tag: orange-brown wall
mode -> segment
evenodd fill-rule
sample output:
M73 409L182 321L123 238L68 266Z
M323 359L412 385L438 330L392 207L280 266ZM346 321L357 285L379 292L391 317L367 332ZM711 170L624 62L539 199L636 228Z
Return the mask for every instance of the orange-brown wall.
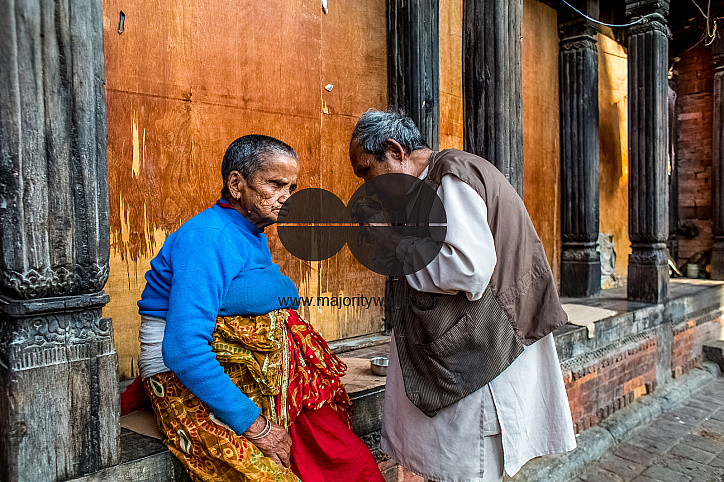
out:
M524 139L524 201L538 234L542 241L555 278L559 278L561 245L560 222L560 178L558 44L557 13L554 9L536 0L523 0L523 117Z
M113 318L121 377L131 376L136 370L138 316L135 304L143 288L143 275L167 234L218 199L221 183L219 168L224 149L233 139L248 133L262 133L281 138L297 150L301 160L300 187L320 187L333 191L345 202L359 184L348 167L347 144L356 118L370 107L386 108L386 55L385 0L358 2L351 0L330 1L328 14L323 13L320 3L280 0L265 1L193 1L103 0L108 118L108 156L112 245L111 277L105 289L112 298L104 313ZM286 253L275 237L274 229L268 229L273 258L298 285L301 296L382 294L383 279L361 267L345 249L331 260L315 263L303 262ZM328 340L364 334L381 329L381 308L326 308L301 310ZM118 33L119 11L125 14L125 32ZM323 89L326 84L335 85L330 93Z
M440 72L439 76L440 106L440 149L463 149L463 117L462 54L462 21L463 9L462 0L440 1L439 42L439 58Z
M626 279L628 256L631 252L628 234L628 127L627 56L622 46L607 36L599 34L597 46L599 54L599 127L600 153L600 188L599 192L600 214L600 223L599 232L613 234L617 257L616 274L619 279Z

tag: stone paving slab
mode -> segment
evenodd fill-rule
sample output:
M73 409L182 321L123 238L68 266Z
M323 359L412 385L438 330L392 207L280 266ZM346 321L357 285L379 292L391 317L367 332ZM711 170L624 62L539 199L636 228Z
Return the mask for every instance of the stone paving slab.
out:
M690 445L684 441L676 445L666 453L673 455L689 459L702 464L709 464L716 456L716 454Z
M677 409L664 413L661 417L662 420L668 420L683 424L692 426L696 425L705 419L711 417L711 412L707 410L692 408L677 408Z
M596 462L585 467L571 482L615 482L724 482L724 377L720 376L695 393L678 407L662 413L660 417L611 449Z
M724 469L724 453L720 453L709 465L713 467L722 468Z
M647 464L629 460L620 457L612 453L602 457L599 461L599 465L607 471L615 473L621 478L632 479L639 475L647 468Z
M671 469L657 465L652 466L647 468L642 475L646 476L654 480L672 482L686 482L691 481L691 477Z
M659 456L655 453L645 449L626 442L614 447L611 452L621 458L634 462L643 464L645 466L651 465L656 459Z
M712 419L717 420L724 422L724 410L720 410L716 412L711 416Z
M688 434L683 439L683 443L696 448L715 454L724 451L724 441L720 441L715 438L705 436L697 432Z

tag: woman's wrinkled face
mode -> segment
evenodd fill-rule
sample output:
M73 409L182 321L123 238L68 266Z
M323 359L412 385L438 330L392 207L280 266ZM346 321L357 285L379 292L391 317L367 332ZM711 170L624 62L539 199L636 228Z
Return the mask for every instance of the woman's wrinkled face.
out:
M230 173L228 183L230 192L233 199L229 200L236 209L259 229L263 228L276 222L282 205L296 189L299 168L297 159L286 155L276 154L267 157L258 171L248 179L244 179L236 170Z

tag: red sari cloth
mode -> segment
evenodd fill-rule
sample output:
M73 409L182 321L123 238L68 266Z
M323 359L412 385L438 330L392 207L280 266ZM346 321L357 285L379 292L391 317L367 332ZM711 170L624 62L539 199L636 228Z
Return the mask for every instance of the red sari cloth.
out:
M299 317L296 311L290 309L287 320L290 361L290 377L287 413L290 421L289 432L292 439L291 460L292 469L303 482L323 482L344 480L348 482L385 482L379 469L367 446L353 433L350 427L348 412L351 402L339 379L346 371L346 366L329 348L325 341L308 322ZM282 409L282 403L277 403L277 408Z
M366 445L348 428L346 420L327 404L317 410L302 410L290 428L289 432L293 442L291 450L291 467L294 473L298 475L303 482L354 481L385 482L375 461Z

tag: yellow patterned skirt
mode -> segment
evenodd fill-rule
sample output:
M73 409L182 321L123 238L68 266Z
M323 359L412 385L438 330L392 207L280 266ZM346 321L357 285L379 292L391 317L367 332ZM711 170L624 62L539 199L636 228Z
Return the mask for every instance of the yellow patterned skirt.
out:
M261 408L262 414L274 422L287 428L303 409L317 409L327 404L344 416L350 405L349 397L339 381L347 367L331 351L316 331L293 310L278 310L268 314L259 316L218 317L211 345L225 371L234 383ZM173 372L163 372L144 379L144 387L151 402L158 426L165 438L165 443L187 470L194 481L217 482L239 481L260 482L296 482L300 479L288 468L280 467L243 436L237 434L216 418L206 406L182 384Z

